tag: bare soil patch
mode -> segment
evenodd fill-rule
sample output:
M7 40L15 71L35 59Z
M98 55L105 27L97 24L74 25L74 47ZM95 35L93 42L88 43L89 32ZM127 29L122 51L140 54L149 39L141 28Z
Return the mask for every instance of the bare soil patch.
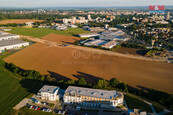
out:
M13 23L17 23L17 24L29 22L43 22L45 20L41 20L29 19L11 19L9 20L4 20L0 21L0 24L4 24Z
M51 41L60 43L69 44L74 44L75 41L80 40L80 38L72 36L68 36L57 34L52 33L46 36L42 37L42 39Z
M173 65L171 64L156 62L137 60L121 57L102 55L92 52L81 51L74 49L66 47L67 48L54 47L50 47L44 44L37 43L29 47L6 58L5 59L6 62L11 62L24 69L30 69L39 71L42 74L50 74L58 79L62 79L66 80L71 79L77 80L80 77L85 77L89 82L94 82L100 78L108 80L114 77L120 80L125 82L130 85L136 87L142 86L142 87L165 91L173 94L173 86L172 88L173 80ZM75 39L79 39L77 38L73 37L51 34L42 38L47 40L60 42L68 42L73 43Z

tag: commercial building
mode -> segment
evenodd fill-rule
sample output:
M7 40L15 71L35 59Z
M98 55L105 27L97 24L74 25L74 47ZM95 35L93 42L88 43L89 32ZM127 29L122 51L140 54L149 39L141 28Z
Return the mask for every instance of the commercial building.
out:
M81 17L75 18L77 17L73 17L70 19L64 18L63 21L64 24L69 23L74 24L79 23L80 24L84 24L88 23L88 19L85 19L85 17Z
M26 26L30 27L34 26L34 22L26 22L26 24L25 22Z
M94 40L84 43L85 46L100 46L108 42L108 41L97 39L98 40Z
M0 31L0 35L2 35L9 34L7 32Z
M56 86L54 86L44 85L39 91L37 94L37 97L41 97L40 98L45 100L54 101L59 100L59 94L58 96L59 90L60 88Z
M113 48L114 47L119 44L119 42L111 41L108 42L102 45L102 48L109 49Z
M82 38L83 38L96 37L100 35L96 33L91 33L87 34L79 34L78 36Z
M28 46L29 44L29 42L26 42L19 39L12 39L8 40L4 40L0 41L0 53L4 50L12 49L17 48L19 48L24 46Z
M126 34L124 34L126 33L120 30L119 30L115 32L111 31L103 32L100 36L99 38L103 40L112 40L110 41L115 40L121 42L123 42L129 40L129 36Z
M0 42L2 40L15 39L20 38L20 36L19 35L11 34L6 34L4 31L3 33L1 32L3 34L0 34Z
M68 26L68 27L73 28L78 28L78 26L76 25L71 24L69 25Z
M95 32L100 32L105 31L105 29L100 27L91 27L91 29L90 27L88 31Z
M55 29L58 30L62 31L63 30L67 30L68 29L67 26L63 25L59 26L56 26Z
M70 86L66 89L64 96L64 103L71 104L79 104L85 106L101 107L105 107L107 108L111 107L115 107L119 105L122 105L123 103L124 98L123 94L114 90L112 91L102 90L98 89L84 88L80 87Z

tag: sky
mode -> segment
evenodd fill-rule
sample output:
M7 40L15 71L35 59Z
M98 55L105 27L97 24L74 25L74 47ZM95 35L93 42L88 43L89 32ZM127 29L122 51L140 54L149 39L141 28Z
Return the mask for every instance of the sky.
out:
M157 5L173 5L173 0L0 0L0 7L100 7L123 6L140 6Z

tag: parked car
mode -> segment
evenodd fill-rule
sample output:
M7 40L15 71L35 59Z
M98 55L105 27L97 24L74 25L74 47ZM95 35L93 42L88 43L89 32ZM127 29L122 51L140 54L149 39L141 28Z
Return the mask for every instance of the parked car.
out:
M37 110L40 110L40 108L39 106Z
M35 107L35 110L39 109L37 108L39 107Z
M31 109L32 109L33 106L32 105L28 108Z
M64 115L65 113L65 111L63 111L62 114Z
M36 108L34 107L33 105L32 109Z
M61 114L61 111L59 111L58 114Z
M50 109L48 109L47 112L52 112L52 110Z

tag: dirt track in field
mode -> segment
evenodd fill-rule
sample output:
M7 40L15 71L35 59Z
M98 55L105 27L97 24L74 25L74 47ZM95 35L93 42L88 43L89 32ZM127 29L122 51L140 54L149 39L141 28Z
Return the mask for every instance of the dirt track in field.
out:
M154 89L166 91L173 94L173 86L172 88L173 80L173 65L165 63L157 62L145 61L132 59L121 57L105 55L101 54L97 54L94 52L81 51L72 48L50 47L48 45L37 43L29 47L6 58L5 61L12 62L18 66L25 69L32 69L37 70L43 74L50 74L54 76L58 79L62 79L66 80L71 79L77 80L76 79L82 76L86 78L89 81L93 82L99 78L107 79L108 80L114 77L118 78L119 80L124 81L130 85L135 87L142 86L148 88L152 88ZM50 35L43 37L43 39L52 41L63 42L69 42L73 43L77 38L73 37L51 34Z
M42 20L40 20L30 19L14 19L10 20L4 20L0 21L0 24L6 24L11 23L15 23L19 24L29 22L37 22L35 21L40 22L44 21Z

